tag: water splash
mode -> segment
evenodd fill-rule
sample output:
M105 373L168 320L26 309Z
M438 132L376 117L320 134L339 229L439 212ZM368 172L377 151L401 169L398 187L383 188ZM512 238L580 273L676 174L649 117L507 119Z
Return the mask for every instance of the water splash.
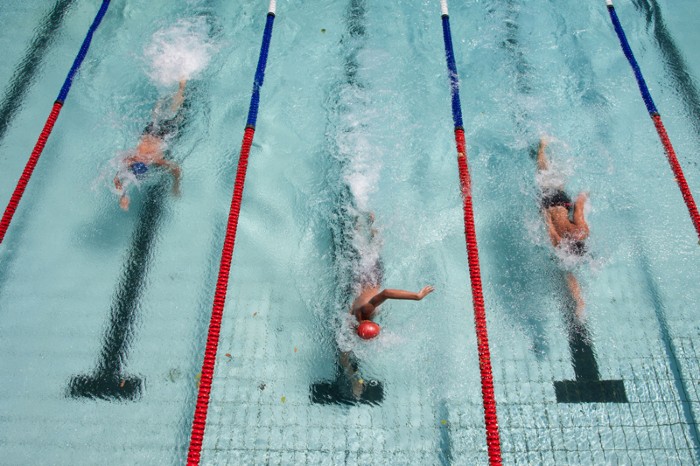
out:
M162 87L170 87L183 79L193 79L206 68L216 48L209 36L210 27L204 16L200 16L178 20L174 25L159 30L153 34L151 42L144 50L144 56L148 66L147 73L153 82Z
M123 187L124 192L128 192L133 185L136 188L140 188L141 182L125 163L126 159L133 155L133 150L127 151L120 151L101 169L99 174L92 184L93 193L99 191L102 187L106 187L114 194L119 196L122 193L114 185L114 179L115 175L119 177Z

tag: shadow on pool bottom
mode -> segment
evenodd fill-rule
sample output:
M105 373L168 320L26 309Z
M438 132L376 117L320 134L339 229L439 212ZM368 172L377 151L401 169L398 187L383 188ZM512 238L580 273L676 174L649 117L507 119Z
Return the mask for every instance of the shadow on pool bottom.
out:
M382 382L372 379L363 381L363 390L361 395L357 398L353 393L351 379L346 375L344 370L340 364L337 365L335 379L331 381L325 381L313 383L310 387L310 400L315 404L331 405L331 404L351 406L361 404L373 406L378 406L384 401L384 386Z
M137 400L141 397L144 386L144 382L141 378L134 376L121 376L109 374L99 374L97 375L82 375L74 376L70 381L67 392L67 396L73 398L85 398L100 399L110 401L133 401Z

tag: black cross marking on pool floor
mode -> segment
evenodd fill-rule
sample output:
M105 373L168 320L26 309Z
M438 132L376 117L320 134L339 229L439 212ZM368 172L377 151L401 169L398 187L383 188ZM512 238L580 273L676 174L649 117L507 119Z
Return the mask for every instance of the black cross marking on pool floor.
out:
M628 403L623 380L601 380L595 353L588 329L585 325L572 316L567 323L568 333L568 341L576 380L554 381L557 403ZM573 316L573 311L569 314Z
M18 110L22 107L25 96L28 90L35 81L41 69L45 55L57 36L62 30L62 26L65 15L73 5L74 0L58 0L43 20L41 26L37 28L37 33L32 40L25 55L15 70L0 104L0 141L3 139Z
M384 388L382 382L374 380L363 381L363 390L360 396L354 397L352 390L352 383L350 378L338 360L336 371L336 375L334 381L326 381L313 383L310 388L310 396L312 403L319 404L336 404L353 405L360 404L379 405L383 402L384 396ZM356 374L359 374L359 366Z
M97 366L91 373L74 376L69 382L68 397L79 397L98 398L108 400L134 400L140 397L145 382L140 377L126 374L124 368L133 334L133 329L137 314L139 301L152 256L153 242L157 235L159 223L162 216L167 182L162 180L146 190L144 204L132 240L131 246L122 277L117 287L110 313L109 325L105 333Z

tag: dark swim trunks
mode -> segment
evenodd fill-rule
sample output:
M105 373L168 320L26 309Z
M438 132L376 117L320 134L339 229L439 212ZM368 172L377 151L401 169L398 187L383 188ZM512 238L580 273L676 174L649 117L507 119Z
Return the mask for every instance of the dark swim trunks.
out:
M579 240L577 241L573 241L568 243L564 245L564 250L568 253L579 256L584 256L587 252L587 246L584 240Z
M564 207L570 210L572 206L572 203L570 198L564 191L557 189L553 190L548 190L544 192L540 200L540 205L542 209L560 206Z
M559 189L553 189L544 192L540 200L540 205L542 209L547 209L553 207L565 207L570 213L573 208L573 204L569 196L563 191ZM587 253L587 247L584 240L578 240L576 241L566 241L562 243L563 250L572 255L583 256Z
M177 133L178 130L182 121L182 113L180 109L174 117L163 120L155 120L146 125L142 133L162 139L173 134Z
M149 123L144 129L143 134L146 135L150 135L162 139L177 132L179 127L180 119L178 115L174 117L166 120L160 121L154 121Z

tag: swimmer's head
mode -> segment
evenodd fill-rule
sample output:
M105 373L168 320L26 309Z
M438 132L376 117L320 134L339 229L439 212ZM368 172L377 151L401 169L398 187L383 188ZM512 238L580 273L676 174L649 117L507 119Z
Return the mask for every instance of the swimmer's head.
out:
M144 163L142 162L134 162L129 167L133 174L139 179L144 177L148 170L148 166Z
M380 326L374 322L369 320L364 320L360 322L357 328L357 333L360 338L367 340L374 338L378 336L381 330Z

